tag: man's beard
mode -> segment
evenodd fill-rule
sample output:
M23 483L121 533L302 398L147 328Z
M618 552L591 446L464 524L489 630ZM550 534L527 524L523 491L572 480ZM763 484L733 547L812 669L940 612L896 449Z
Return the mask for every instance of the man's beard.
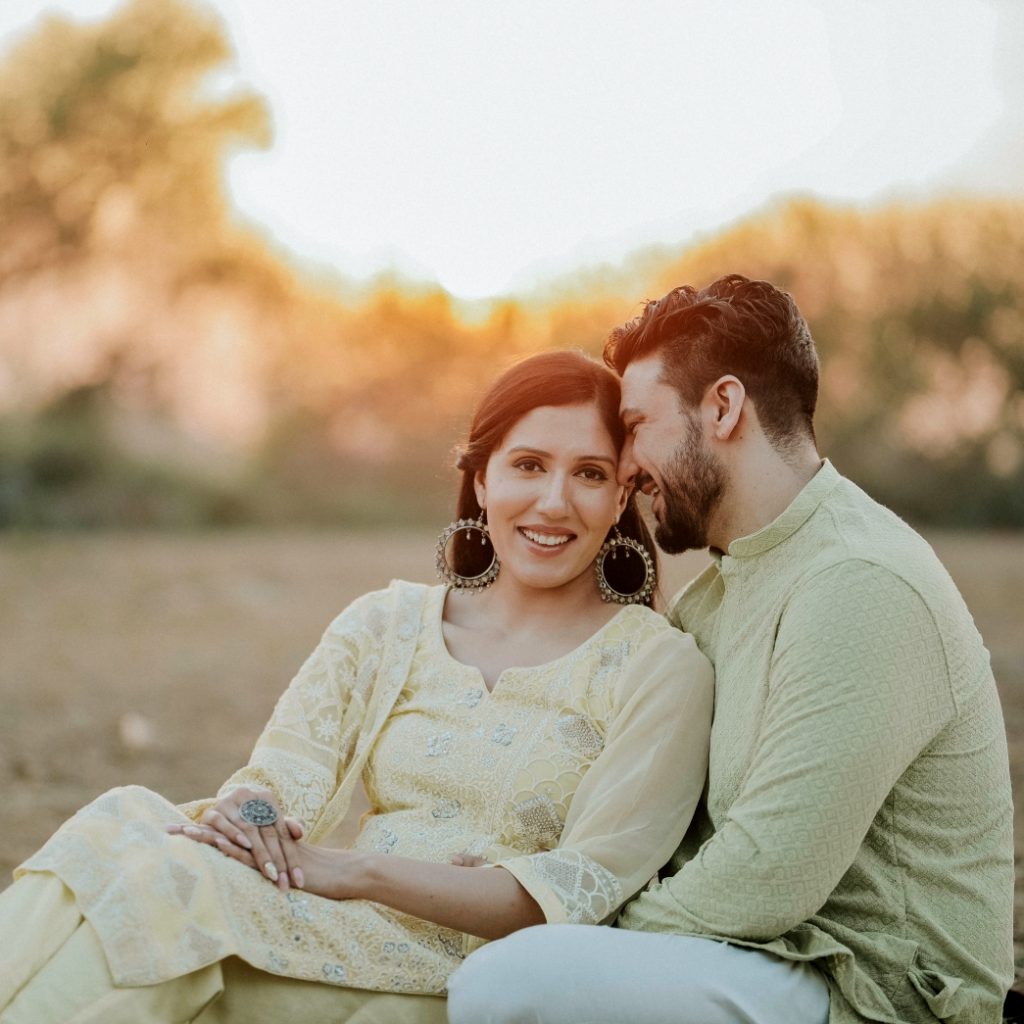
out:
M697 417L688 419L687 437L673 454L671 461L661 473L661 517L658 521L654 535L658 546L668 554L677 554L689 550L707 547L710 520L718 506L726 487L725 472L719 460L704 445L703 432Z

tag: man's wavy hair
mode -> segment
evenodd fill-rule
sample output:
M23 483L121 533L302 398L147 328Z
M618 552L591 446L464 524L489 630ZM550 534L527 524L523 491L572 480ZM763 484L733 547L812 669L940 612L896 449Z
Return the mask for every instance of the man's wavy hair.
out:
M657 353L663 361L663 380L678 391L684 411L692 411L700 402L708 387L724 375L731 374L741 380L756 410L758 419L771 444L783 454L805 439L815 440L813 422L818 390L818 358L810 331L792 296L769 283L735 274L724 276L699 291L690 286L677 287L660 299L647 302L640 316L613 331L605 344L604 361L621 375L630 362Z

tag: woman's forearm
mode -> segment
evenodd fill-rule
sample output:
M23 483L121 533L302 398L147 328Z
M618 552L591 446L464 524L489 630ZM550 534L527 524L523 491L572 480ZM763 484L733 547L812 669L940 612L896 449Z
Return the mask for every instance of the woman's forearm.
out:
M527 926L543 923L545 919L540 907L511 873L499 867L469 868L377 854L356 854L357 861L351 864L351 888L343 896L369 899L449 928L489 939L497 939Z

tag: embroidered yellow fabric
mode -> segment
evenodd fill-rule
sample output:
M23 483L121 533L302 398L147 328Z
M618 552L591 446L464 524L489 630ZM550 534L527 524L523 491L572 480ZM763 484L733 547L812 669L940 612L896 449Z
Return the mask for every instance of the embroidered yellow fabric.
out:
M355 845L362 849L445 863L457 852L473 852L512 872L539 903L549 921L605 921L666 862L682 836L704 784L712 701L711 668L690 639L644 607L626 607L581 647L543 666L507 670L490 693L476 669L456 662L445 649L440 626L445 590L405 586L363 597L337 618L281 699L248 764L228 780L221 794L240 784L260 784L272 789L285 812L304 818L321 838L341 818L356 768L372 803ZM296 891L283 894L259 874L205 846L163 833L164 823L200 814L210 800L175 808L149 790L130 786L104 795L82 810L18 871L52 871L68 885L100 937L117 984L154 984L233 954L272 974L380 991L439 993L466 952L482 941L368 901L334 901Z

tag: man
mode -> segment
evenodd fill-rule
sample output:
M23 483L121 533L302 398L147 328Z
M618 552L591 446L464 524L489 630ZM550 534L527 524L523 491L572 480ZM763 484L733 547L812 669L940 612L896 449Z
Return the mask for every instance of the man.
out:
M716 666L716 700L705 808L662 876L625 908L615 929L559 925L531 928L476 952L451 980L449 1014L453 1024L516 1022L672 1024L844 1024L849 1021L995 1023L1012 976L1012 809L1004 728L987 652L954 585L924 540L819 457L813 430L819 364L810 333L792 298L768 283L731 275L700 291L678 287L610 336L605 355L623 381L622 415L629 433L621 471L652 497L657 543L669 553L709 546L714 563L675 599L669 617L693 634Z

